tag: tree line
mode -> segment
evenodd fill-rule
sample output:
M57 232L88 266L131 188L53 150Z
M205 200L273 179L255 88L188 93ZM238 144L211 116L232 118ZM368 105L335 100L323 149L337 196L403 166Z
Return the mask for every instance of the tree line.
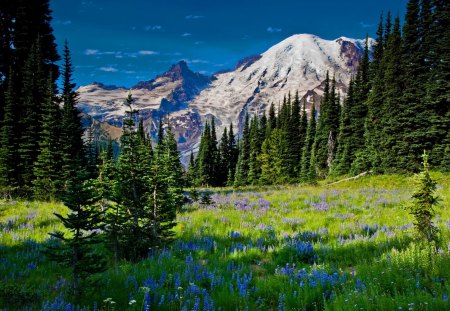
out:
M52 232L46 254L52 259L69 266L72 272L72 287L74 296L79 298L90 276L105 269L108 263L117 265L120 260L136 261L144 258L172 239L177 211L183 204L182 182L183 173L176 142L169 123L161 119L157 143L154 147L133 104L132 93L123 102L127 106L119 155L114 157L111 140L104 148L100 148L89 130L86 136L77 106L77 95L72 77L74 70L67 41L64 47L61 67L56 64L62 59L58 54L51 26L51 13L48 0L0 1L0 190L5 198L30 197L44 201L61 201L70 209L67 215L56 214L65 227L65 232ZM57 87L56 82L60 77L61 89ZM100 242L104 247L96 247Z
M341 99L336 90L336 80L327 73L320 111L314 102L307 119L306 102L300 103L297 93L292 99L290 93L276 111L274 105L270 106L269 115L245 116L242 133L238 142L230 134L232 127L224 131L221 141L217 141L213 120L205 125L197 158L191 155L187 178L189 184L195 186L235 186L300 182L313 182L328 176L353 175L369 170L379 173L403 173L420 171L422 150L428 150L430 165L436 169L450 170L450 29L450 5L449 1L409 0L405 20L401 28L399 16L393 20L389 12L385 18L381 15L373 50L370 54L367 42L356 75L350 80L346 97Z

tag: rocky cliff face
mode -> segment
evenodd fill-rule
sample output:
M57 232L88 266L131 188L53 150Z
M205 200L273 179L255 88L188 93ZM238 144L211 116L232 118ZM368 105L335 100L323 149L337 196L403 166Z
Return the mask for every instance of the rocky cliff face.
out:
M287 94L293 95L298 91L301 98L307 102L307 110L311 106L314 97L317 106L323 93L323 83L327 71L336 78L338 90L342 96L346 94L346 87L352 75L356 74L359 61L364 49L364 41L342 37L335 40L325 40L313 35L303 34L292 36L272 47L262 54L249 57L239 62L233 70L217 74L211 78L192 72L184 61L173 66L166 72L152 80L140 82L131 89L135 100L135 108L140 110L140 114L148 131L155 132L159 118L170 113L171 124L178 140L183 162L187 161L190 151L197 148L203 125L206 120L214 117L217 125L217 134L221 134L224 127L232 122L241 128L244 113L260 114L269 107L271 101L277 106ZM109 124L95 127L110 132L114 137L118 136L125 110L123 102L129 92L125 88L105 86L97 83L79 88L79 107L86 116L88 125L102 123ZM369 40L369 48L373 41Z

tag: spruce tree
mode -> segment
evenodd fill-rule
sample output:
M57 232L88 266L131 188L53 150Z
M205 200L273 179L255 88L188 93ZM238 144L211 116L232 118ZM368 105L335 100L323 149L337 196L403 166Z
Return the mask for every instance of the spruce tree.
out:
M331 163L334 158L337 146L337 133L339 125L339 103L335 88L335 79L333 78L330 89L330 81L328 73L327 74L325 84L324 94L322 99L321 106L314 143L312 151L314 162L315 170L319 178L324 178L329 172Z
M426 85L425 108L428 113L428 117L431 125L429 129L428 139L430 140L433 146L430 155L430 164L449 170L450 164L449 148L450 144L449 130L450 110L450 84L447 82L450 81L450 7L449 1L439 0L435 0L432 16L433 22L430 28L429 37L427 41L429 48L427 59L430 70Z
M249 116L246 112L244 120L244 125L242 135L242 137L239 148L239 154L236 169L234 184L235 187L243 186L248 184L249 165L250 155L250 133Z
M381 162L380 166L381 170L387 171L398 170L397 164L398 158L397 151L404 145L400 143L402 134L400 115L400 105L402 90L402 85L398 78L402 76L401 36L400 27L400 19L396 17L393 30L389 37L384 56L384 68L385 72L383 81L384 85L384 90L383 94L384 100L381 109L381 117L380 124L381 132L378 143L379 155Z
M151 166L151 174L147 177L150 184L150 190L148 194L151 224L151 228L146 228L152 232L154 240L151 246L153 248L162 246L171 241L174 234L172 229L176 224L176 211L180 209L183 204L182 173L183 173L176 142L174 135L171 130L170 124L168 124L163 143L163 153L157 154Z
M298 175L300 168L299 169L301 155L303 144L301 135L301 114L300 101L299 96L297 91L291 106L291 114L287 136L288 143L289 149L289 160L288 158L289 174L291 180L294 180Z
M298 169L298 173L297 177L301 178L302 172L302 161L303 151L306 143L308 127L308 123L306 109L306 99L305 99L302 106L302 112L300 122L299 132L300 146L301 148L299 152L300 156L299 155Z
M65 44L63 56L63 82L62 96L63 108L61 126L61 144L63 171L63 175L65 181L69 180L85 164L84 147L82 136L84 131L83 130L81 122L80 113L76 106L77 102L77 94L75 90L75 83L72 82L73 67L71 59L70 52L67 42Z
M211 127L207 121L200 141L199 152L197 157L197 161L198 185L207 186L213 185L214 171L215 164L214 163L214 151L212 147L213 145L211 142Z
M36 161L34 165L34 174L36 178L33 182L33 189L35 198L42 200L53 200L59 197L62 185L61 174L62 165L61 161L60 142L59 134L60 130L59 121L61 116L59 106L55 99L54 88L54 84L50 75L48 81L47 98L43 110L43 115L41 129L41 140L39 143L39 153Z
M421 172L415 175L415 190L412 196L412 203L409 207L410 213L415 217L415 226L421 238L429 242L436 241L439 230L433 222L436 213L435 209L440 199L436 194L437 182L430 177L428 160L428 156L425 151L422 156L423 158L423 168Z
M339 143L335 160L333 163L332 173L336 175L343 175L349 173L352 162L352 149L354 146L354 142L352 141L353 135L353 129L351 116L355 100L354 89L355 83L352 78L349 84L347 96L344 100L343 108L341 112L341 116L339 133L338 140Z
M302 151L300 181L305 182L309 182L314 176L310 174L310 171L315 169L311 165L311 153L313 152L314 142L316 131L316 118L315 103L313 102L311 109L310 119L308 125L307 134L304 146Z
M14 106L18 99L14 91L14 85L13 74L11 71L7 80L8 87L5 94L4 117L1 125L0 148L0 189L4 197L11 197L16 193L19 183L17 173L17 144L15 116L14 111L15 111Z
M104 271L106 266L106 262L103 257L95 250L95 245L101 242L96 229L102 228L102 212L98 210L94 188L92 183L85 181L88 175L83 171L78 171L75 176L68 181L67 187L62 199L65 205L70 209L70 213L66 217L59 214L55 214L57 218L61 220L66 229L71 234L67 235L62 232L58 231L50 233L51 236L62 242L62 244L51 244L48 250L51 259L61 263L67 266L71 269L71 283L74 297L77 301L86 289L91 285L95 274Z
M261 166L258 158L260 153L261 153L260 136L259 121L257 116L252 118L250 128L250 145L249 166L248 179L248 183L254 185L258 183L260 174Z
M46 87L42 81L48 81L44 73L43 62L40 40L38 39L33 46L23 70L23 91L21 101L21 116L19 120L19 127L20 131L18 155L20 160L19 165L20 186L22 194L27 196L32 193L32 183L34 179L33 167L38 155L41 127L42 107L45 100Z
M238 147L234 133L233 127L233 123L231 123L228 131L229 135L228 141L229 143L229 148L228 148L230 153L229 164L229 169L227 179L228 177L227 184L228 186L232 186L234 183L236 168L238 159L239 151Z
M132 108L133 100L130 92L126 101L127 108L124 123L123 134L121 140L121 151L118 159L115 195L117 199L119 214L117 217L125 220L120 224L122 231L119 237L120 238L121 252L125 258L134 261L138 260L147 255L149 247L154 241L155 237L152 231L151 208L148 203L149 202L150 186L148 180L148 174L150 174L152 161L151 154L147 147L137 134L135 122L137 111ZM163 149L157 149L161 152L156 155L158 156L163 153Z
M277 122L277 118L275 112L275 108L273 102L272 102L269 109L269 115L268 119L267 128L266 138L268 138L271 130L276 128Z
M190 156L190 160L188 165L188 169L186 175L186 185L190 187L195 187L196 185L197 173L195 160L193 152L191 150Z
M273 129L268 139L265 140L262 146L262 151L259 160L261 163L261 175L260 179L262 184L272 184L277 183L281 184L289 182L290 180L288 160L285 156L289 151L288 145L286 143L286 133L281 129Z
M227 181L227 176L230 169L231 161L231 153L227 128L225 126L222 136L219 147L220 160L219 162L218 185L222 186L226 185Z

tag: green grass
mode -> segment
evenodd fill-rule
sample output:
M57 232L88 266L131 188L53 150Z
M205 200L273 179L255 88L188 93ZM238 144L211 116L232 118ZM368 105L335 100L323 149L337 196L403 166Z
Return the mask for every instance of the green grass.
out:
M151 310L195 310L198 303L198 310L317 310L441 310L450 309L447 296L450 292L450 176L440 173L433 173L432 177L438 180L441 203L435 222L441 230L441 242L436 251L416 240L412 217L404 208L412 193L412 177L394 175L370 176L329 186L322 184L315 186L283 186L237 190L229 189L217 189L213 197L215 204L208 206L194 204L186 206L178 215L177 240L166 249L157 251L147 259L135 264L122 262L117 269L112 268L101 275L98 286L87 291L79 305L93 311L95 303L102 310L144 310L147 302L151 303ZM0 308L11 310L63 310L71 307L68 270L48 261L42 252L48 239L48 232L63 229L52 212L66 213L64 205L33 202L1 202L0 207Z

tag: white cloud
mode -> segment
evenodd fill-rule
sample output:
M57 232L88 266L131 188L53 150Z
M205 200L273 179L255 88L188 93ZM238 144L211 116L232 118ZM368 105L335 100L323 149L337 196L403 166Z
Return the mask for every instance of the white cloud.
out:
M209 63L209 61L200 59L195 59L191 60L184 60L188 63L195 64L205 64Z
M93 49L86 49L84 54L87 55L98 55L100 53L99 50Z
M196 19L200 19L205 17L206 16L198 15L188 15L184 17L189 20Z
M119 70L113 67L109 66L107 67L100 67L99 70L106 72L116 72Z
M148 50L142 50L137 53L140 55L156 55L160 53L158 52Z
M192 36L192 34L190 33L186 33L188 32L184 33L180 36L185 37Z
M62 25L67 26L73 23L72 22L71 20L57 20L54 22L58 25Z
M375 24L368 24L362 21L361 20L360 25L362 28L371 28L375 26Z
M267 30L267 32L272 33L281 32L282 30L281 28L269 27L265 30Z
M144 27L144 30L147 31L151 31L162 30L162 26L160 25L148 25Z

